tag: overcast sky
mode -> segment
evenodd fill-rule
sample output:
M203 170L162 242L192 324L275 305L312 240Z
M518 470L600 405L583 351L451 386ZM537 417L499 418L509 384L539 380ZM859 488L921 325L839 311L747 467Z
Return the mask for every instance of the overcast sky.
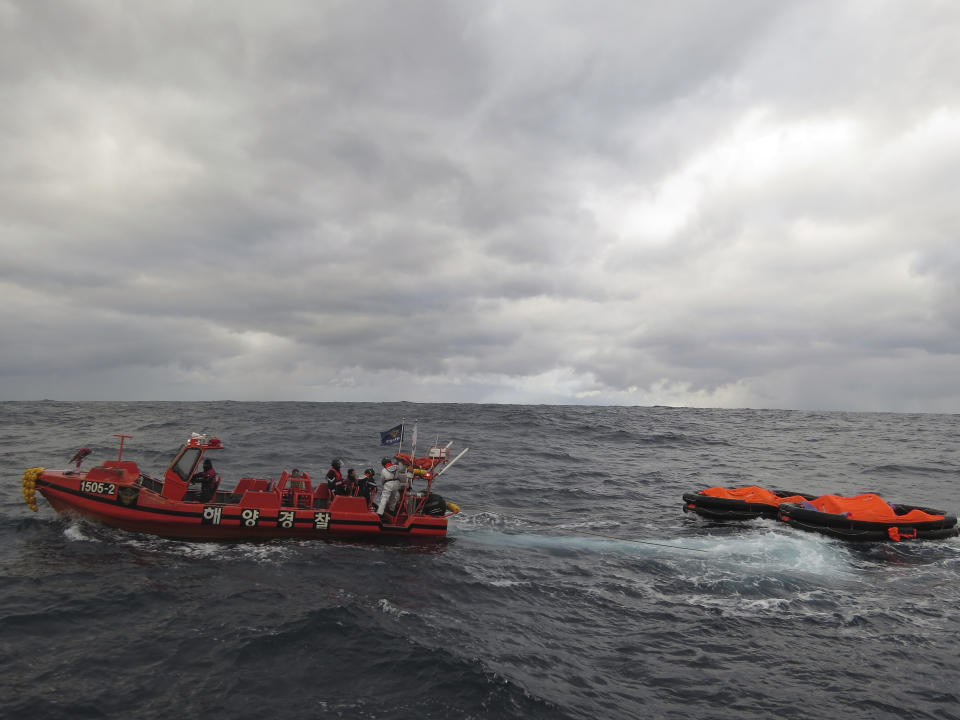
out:
M960 412L960 3L947 0L702 0L596 2L372 1L0 0L0 399L190 399L565 403Z

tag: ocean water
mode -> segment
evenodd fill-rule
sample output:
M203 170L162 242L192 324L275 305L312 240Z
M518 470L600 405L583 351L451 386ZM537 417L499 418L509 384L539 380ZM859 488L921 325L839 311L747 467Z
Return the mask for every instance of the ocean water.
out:
M960 540L853 545L764 520L725 525L682 513L682 493L713 485L757 485L817 493L878 492L889 500L959 511L958 416L652 408L372 403L5 403L0 411L0 717L57 718L411 718L958 718L960 663ZM64 467L77 447L93 448L92 461L116 457L116 432L130 433L123 455L157 476L192 430L218 436L227 444L216 463L227 487L242 475L274 476L295 466L322 475L333 456L360 470L379 464L378 433L401 421L418 421L421 447L438 436L470 451L438 481L437 491L462 506L445 541L415 545L312 541L224 544L173 541L123 532L56 515L41 497L35 514L21 500L20 476L28 466Z

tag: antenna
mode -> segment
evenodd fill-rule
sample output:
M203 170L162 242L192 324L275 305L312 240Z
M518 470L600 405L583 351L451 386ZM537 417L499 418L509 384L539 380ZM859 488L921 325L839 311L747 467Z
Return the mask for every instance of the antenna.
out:
M124 441L124 439L134 437L131 435L121 434L115 433L114 436L120 438L120 446L118 456L118 461L122 461L122 456Z

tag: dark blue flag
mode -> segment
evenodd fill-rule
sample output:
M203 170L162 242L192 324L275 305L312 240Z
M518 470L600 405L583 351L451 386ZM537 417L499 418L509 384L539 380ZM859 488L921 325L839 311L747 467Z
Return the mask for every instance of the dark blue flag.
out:
M401 442L403 425L401 424L380 433L381 439L380 445L384 446L391 445Z

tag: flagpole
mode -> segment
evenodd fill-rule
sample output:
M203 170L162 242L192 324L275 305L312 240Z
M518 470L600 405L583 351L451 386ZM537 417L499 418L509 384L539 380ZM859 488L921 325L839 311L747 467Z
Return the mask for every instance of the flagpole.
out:
M409 467L405 470L404 493L412 493L414 490L413 481L415 476L416 460L415 452L418 434L418 428L419 418L416 418L414 428L411 437L411 443L410 462ZM414 509L412 506L409 511L411 515Z

